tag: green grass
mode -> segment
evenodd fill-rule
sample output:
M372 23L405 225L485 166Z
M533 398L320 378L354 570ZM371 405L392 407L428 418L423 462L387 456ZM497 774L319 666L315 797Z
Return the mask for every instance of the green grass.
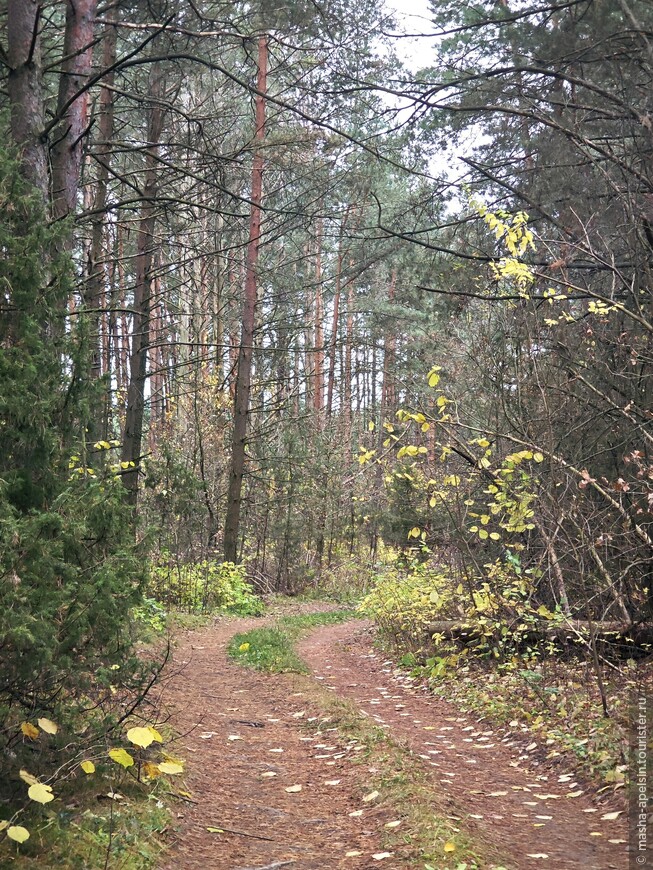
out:
M88 783L78 794L69 795L67 800L54 802L30 818L17 821L30 829L30 838L20 846L7 839L0 843L0 867L25 870L36 865L42 870L61 868L68 870L104 869L108 857L108 867L123 870L153 870L158 865L165 847L160 835L170 823L170 810L160 801L156 788L149 795L138 785L115 788L126 797L123 801L99 800L97 796L107 794L111 785L105 781L93 790Z
M314 627L340 623L357 617L356 611L342 610L283 616L279 618L275 626L258 628L234 635L227 648L228 655L239 663L268 673L280 673L284 672L307 673L307 668L296 653L295 646L297 639Z

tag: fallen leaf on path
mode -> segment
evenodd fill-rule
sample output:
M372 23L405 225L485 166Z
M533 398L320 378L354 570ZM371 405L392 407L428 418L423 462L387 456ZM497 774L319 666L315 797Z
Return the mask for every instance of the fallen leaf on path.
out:
M381 853L376 853L372 855L372 858L377 861L383 860L383 859L387 858L392 857L393 853L389 852L379 852Z
M357 857L362 855L364 853L361 851L356 850L352 850L345 853L345 857Z
M538 859L548 859L549 855L545 853L527 853L527 857Z
M285 791L288 793L297 793L302 791L302 786L300 785L295 785L287 787L286 786Z
M494 797L505 796L509 793L506 791L495 791L497 792L492 792L487 796Z
M576 798L582 795L584 791L580 790L576 790L578 791L571 792L567 794L568 799L569 798Z
M385 828L389 828L390 829L395 828L401 825L401 820L395 820L393 821L387 822L384 826Z
M327 785L334 786L339 784L342 781L339 779L335 779L337 780L333 780L325 781L326 786Z
M224 830L218 827L208 826L206 830L210 833L224 833Z
M444 852L450 854L456 851L456 847L455 843L449 841L444 844Z
M604 835L600 832L590 832L589 836L594 837L601 837Z
M362 798L363 802L370 802L374 800L378 797L379 797L379 792L375 790L366 795Z
M604 814L601 818L601 820L614 820L618 818L621 813L621 811L614 811L616 812L611 812Z
M359 817L363 815L363 810L355 810L357 811L350 812L348 815L351 817Z
M281 748L272 748L274 749L270 749L269 752L276 753L283 753L285 749Z
M228 740L231 741L243 740L244 739L242 736L233 734L234 735L228 735Z

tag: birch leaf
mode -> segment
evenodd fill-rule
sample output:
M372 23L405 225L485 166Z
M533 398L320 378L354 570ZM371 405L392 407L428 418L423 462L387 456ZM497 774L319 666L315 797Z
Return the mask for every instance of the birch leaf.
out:
M124 748L115 748L110 750L108 754L111 759L118 764L126 768L134 765L134 759Z
M20 727L22 732L24 736L31 740L36 740L40 733L38 728L32 724L28 722L23 722Z
M155 738L148 727L135 727L127 730L127 737L130 742L139 747L146 748L153 743Z
M49 803L50 801L54 800L54 796L52 792L52 788L48 785L39 782L30 786L28 790L28 795L31 800L43 804Z

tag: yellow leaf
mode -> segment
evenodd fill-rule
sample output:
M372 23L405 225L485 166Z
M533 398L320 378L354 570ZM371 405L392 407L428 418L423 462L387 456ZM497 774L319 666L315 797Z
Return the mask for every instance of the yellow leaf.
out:
M241 652L245 652L249 650L251 645L247 642L243 643L239 646L239 651Z
M108 754L111 759L118 764L126 768L134 765L134 759L124 748L115 748L110 750Z
M39 734L39 729L32 724L28 722L23 722L20 727L23 735L29 739L34 740L38 738Z
M425 433L429 431L430 429L430 424L427 422L423 422L420 428L422 432Z
M155 779L162 775L162 771L159 769L159 765L151 762L145 762L143 766L143 773L146 778L151 779Z
M83 760L80 765L81 769L87 774L91 774L95 772L95 766L93 762L89 760Z
M21 826L10 826L7 830L7 836L11 839L19 843L23 843L28 839L30 835L28 830Z
M456 851L456 846L453 842L449 841L445 843L444 848L444 852L447 853L452 853Z
M218 827L210 826L208 826L206 830L210 833L224 833L224 830Z
M41 804L45 804L55 799L51 787L42 783L37 783L30 786L28 790L28 795L30 799Z
M374 422L370 420L368 423L368 429L371 433L372 432L375 430L375 426Z
M182 764L175 762L166 761L168 762L162 762L158 764L158 768L162 773L170 775L175 775L183 773L184 768Z
M130 742L142 748L146 748L154 742L154 737L148 727L135 727L127 730L127 737Z
M149 730L153 738L156 742L163 743L163 738L157 729L152 726L148 726L148 730Z
M533 455L533 460L538 463L542 463L544 459L544 455L540 452L535 452Z
M19 775L22 780L29 785L33 785L38 783L39 781L37 778L22 768L19 772Z
M40 728L45 732L51 735L57 734L58 729L57 724L50 720L46 718L39 718L37 721Z
M440 375L436 372L432 372L428 378L428 383L429 387L433 388L437 386L440 380Z

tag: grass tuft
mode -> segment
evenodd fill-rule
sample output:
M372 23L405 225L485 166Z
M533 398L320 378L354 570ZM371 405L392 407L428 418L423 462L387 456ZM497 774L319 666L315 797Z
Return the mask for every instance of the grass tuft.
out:
M301 636L314 627L341 623L359 616L354 611L349 609L283 616L279 618L274 626L256 628L249 631L237 634L232 638L227 648L228 655L240 664L271 673L291 672L298 673L307 673L307 669L295 650L295 643Z

